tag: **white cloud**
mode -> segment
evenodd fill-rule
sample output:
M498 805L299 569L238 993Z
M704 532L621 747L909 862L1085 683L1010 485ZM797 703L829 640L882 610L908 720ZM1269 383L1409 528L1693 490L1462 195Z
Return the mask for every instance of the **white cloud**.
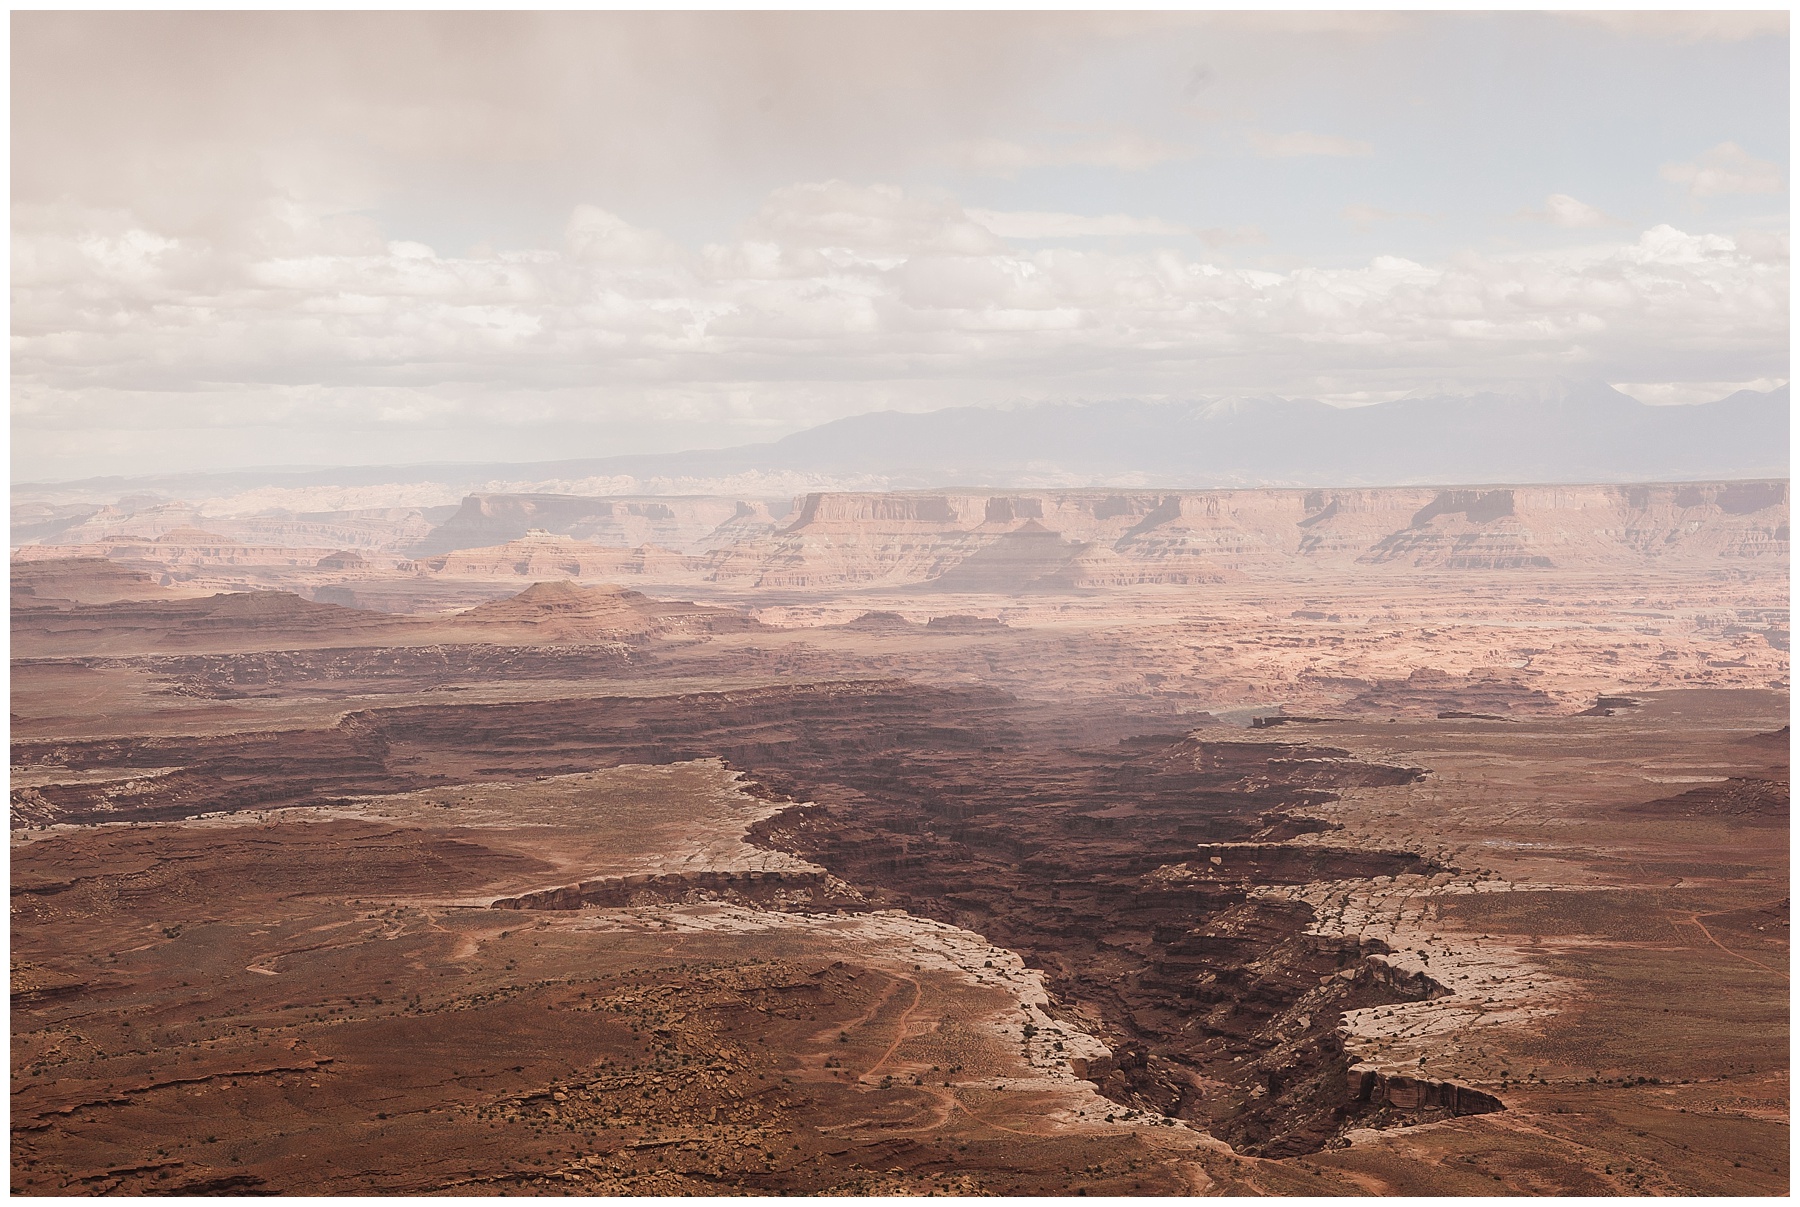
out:
M1273 158L1312 156L1337 157L1353 157L1370 155L1373 150L1372 145L1365 141L1299 131L1282 134L1274 134L1258 131L1250 131L1247 136L1258 156Z
M1571 229L1590 228L1618 224L1618 221L1596 207L1587 204L1569 195L1557 193L1546 197L1542 209L1522 209L1513 216L1519 219L1544 222L1559 227Z
M1755 258L1771 261L1785 261L1789 258L1790 238L1788 231L1751 227L1734 232L1733 240L1738 248Z
M787 186L771 193L744 231L749 238L780 250L783 255L804 257L840 247L875 257L925 253L976 255L999 250L1001 245L993 232L970 218L950 196L937 193L910 193L888 185L861 186L836 180Z
M584 204L575 207L564 229L565 252L574 261L626 265L645 265L680 257L680 249L658 232L634 227L618 216L594 206Z
M74 214L68 230L40 215L15 233L14 444L26 458L92 447L94 432L130 433L138 456L230 447L229 430L296 460L308 432L328 451L353 442L388 461L609 450L617 430L709 431L722 443L748 438L746 414L765 432L880 407L911 409L1032 397L1250 391L1304 393L1321 381L1343 396L1407 388L1418 379L1584 372L1630 381L1739 381L1786 372L1788 283L1785 244L1656 227L1636 237L1504 256L1470 251L1435 263L1382 255L1354 265L1273 270L1223 266L1192 242L1136 249L1008 245L1022 231L1161 231L1161 219L964 210L952 196L830 181L777 189L733 240L694 249L586 206L571 214L561 246L461 258L418 244L345 242L334 250L303 222L243 260L123 214Z
M1658 171L1662 179L1686 186L1691 196L1698 198L1724 195L1781 193L1786 190L1786 173L1781 165L1756 158L1735 143L1727 141L1703 153L1698 162L1677 162L1665 164Z

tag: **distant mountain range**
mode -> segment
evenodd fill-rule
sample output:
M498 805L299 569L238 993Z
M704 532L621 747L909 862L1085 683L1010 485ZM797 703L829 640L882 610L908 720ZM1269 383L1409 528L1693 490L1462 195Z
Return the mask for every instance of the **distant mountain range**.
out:
M879 412L838 420L769 443L714 450L533 463L384 466L170 475L14 486L15 496L154 494L190 499L273 488L346 487L432 483L451 490L538 489L576 493L792 495L806 489L1034 488L1092 486L1211 488L1242 486L1349 486L1565 483L1784 477L1788 474L1789 390L1742 391L1708 405L1649 406L1598 382L1564 383L1530 392L1420 397L1354 408L1276 397L1185 402L1118 401L997 409L966 407L923 413Z
M981 486L1006 487L1132 484L1189 487L1536 483L1786 476L1789 391L1741 392L1709 405L1650 407L1600 383L1526 396L1490 394L1409 399L1356 408L1277 398L1188 403L1116 402L1009 410L960 408L923 414L877 413L836 421L768 445L683 456L688 465L712 457L713 473L753 467L887 476L898 486Z

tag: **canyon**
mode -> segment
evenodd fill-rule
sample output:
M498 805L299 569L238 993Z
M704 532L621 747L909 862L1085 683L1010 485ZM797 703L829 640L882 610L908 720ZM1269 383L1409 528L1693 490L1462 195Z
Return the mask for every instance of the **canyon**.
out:
M12 589L13 1192L19 1193L1785 1194L1787 1183L1788 488L1784 479L1705 482L1218 490L1059 489L814 492L788 498L477 492L452 505L227 515L170 499L97 499L15 519Z

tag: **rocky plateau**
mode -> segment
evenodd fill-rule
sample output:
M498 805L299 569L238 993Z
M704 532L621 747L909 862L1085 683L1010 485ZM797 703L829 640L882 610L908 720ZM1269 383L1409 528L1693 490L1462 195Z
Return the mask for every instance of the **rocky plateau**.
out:
M1059 490L812 494L789 500L479 493L456 506L215 517L170 501L71 503L16 519L12 587L12 1184L15 1194L1784 1194L1788 1187L1788 498L1784 480L1673 484L1225 491Z

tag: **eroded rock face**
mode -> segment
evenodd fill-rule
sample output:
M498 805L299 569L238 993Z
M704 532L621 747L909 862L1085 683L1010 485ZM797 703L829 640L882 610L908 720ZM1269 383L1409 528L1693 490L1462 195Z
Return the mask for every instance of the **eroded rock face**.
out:
M276 585L307 576L318 599L400 609L437 611L485 598L477 586L535 578L625 579L674 589L812 591L857 586L913 587L928 584L945 591L1049 592L1149 585L1201 585L1297 574L1388 575L1419 571L1538 575L1568 569L1751 569L1778 564L1790 548L1787 483L1766 480L1668 485L1525 486L1453 491L1412 487L1312 490L914 492L813 494L793 501L719 497L607 498L552 494L475 494L434 528L419 509L382 509L300 516L281 513L215 521L180 503L126 514L109 507L71 524L26 525L41 543L17 547L14 559L102 557L195 585ZM342 558L346 550L360 551L362 565Z
M1349 1062L1335 1029L1342 1010L1429 994L1433 984L1400 984L1357 943L1307 933L1314 917L1307 906L1254 895L1260 885L1389 876L1435 868L1414 853L1266 840L1291 809L1334 798L1334 786L1409 782L1420 769L1365 763L1325 747L1171 739L1132 742L1112 751L1031 751L988 745L978 760L878 758L752 771L768 787L811 801L758 825L760 840L821 864L882 903L978 931L1042 968L1064 1011L1100 1023L1115 1055L1087 1072L1115 1100L1199 1123L1252 1154L1283 1155L1318 1149L1368 1107L1343 1092Z
M361 710L328 728L195 737L20 743L13 748L16 768L114 774L100 780L81 776L14 795L16 816L35 823L173 819L193 813L317 803L340 796L411 791L436 784L564 774L629 763L659 764L722 756L737 767L803 765L832 750L873 757L916 749L961 757L1010 733L998 707L1006 697L990 690L949 691L876 680L658 697L626 697Z
M825 910L863 905L863 896L820 869L764 871L708 871L634 875L585 881L564 887L493 900L491 908L527 910L577 910L586 906L609 908L670 903L686 904L707 901L754 905L761 908Z
M209 643L247 638L264 648L373 638L395 632L397 618L304 599L289 591L224 592L200 599L124 599L90 605L14 612L12 619L13 648L16 655L88 653L118 648L205 648Z
M773 797L804 801L753 826L752 842L790 852L823 870L645 876L548 888L503 902L518 909L717 899L803 909L900 908L980 933L1041 967L1069 1017L1096 1020L1115 1052L1089 1073L1115 1101L1196 1122L1254 1153L1308 1152L1336 1134L1360 1109L1343 1093L1348 1062L1334 1030L1339 1012L1430 991L1394 982L1357 942L1310 936L1310 907L1254 894L1261 885L1377 877L1431 869L1417 854L1284 839L1319 830L1293 811L1331 800L1345 785L1409 783L1421 769L1357 760L1334 748L1164 735L1092 751L1032 742L1016 701L994 690L931 690L902 682L856 682L673 696L361 710L330 729L198 738L19 744L16 764L70 775L15 794L15 813L33 822L171 819L202 811L276 807L590 768L720 757Z
M1505 1108L1500 1100L1493 1096L1456 1083L1387 1073L1367 1066L1358 1065L1350 1067L1348 1081L1349 1093L1354 1101L1407 1112L1435 1111L1450 1116L1488 1113Z
M166 593L152 576L142 571L129 569L102 557L76 557L34 561L15 561L11 568L12 608L79 603L105 603L125 599L155 598Z
M609 584L586 588L569 581L538 582L519 594L477 606L457 615L444 623L466 632L518 631L546 640L604 641L635 641L759 629L760 624L730 609L651 599L642 593Z
M664 581L699 576L701 561L649 544L623 549L534 530L519 539L487 548L461 549L422 561L422 568L431 575L460 579L483 578L552 580L558 579L655 576Z
M1626 807L1624 813L1659 818L1720 818L1734 824L1753 827L1787 828L1790 808L1790 788L1786 776L1733 776L1715 784L1707 784L1680 794Z
M1435 714L1442 718L1504 716L1516 713L1529 715L1554 712L1558 703L1540 689L1491 672L1480 675L1452 675L1430 668L1420 668L1403 680L1378 680L1345 703L1346 710L1356 712Z
M283 651L259 651L226 655L203 654L153 656L143 659L73 659L83 666L140 665L169 684L163 690L171 695L230 700L255 696L279 697L284 688L355 691L372 685L429 687L482 678L543 679L577 676L596 679L617 677L635 666L632 648L622 641L585 647L516 646L481 643L386 647L354 647Z
M1042 491L987 494L932 492L881 494L830 493L807 496L788 527L717 550L707 577L722 582L801 589L856 583L899 585L930 582L945 590L1018 591L1167 583L1201 584L1297 569L1401 568L1458 571L1541 571L1559 568L1662 564L1737 564L1785 557L1789 545L1785 482L1637 486L1539 486L1478 490L1420 488L1150 492Z
M168 509L127 539L132 568L22 561L23 577L134 592L15 608L15 1067L23 1172L41 1190L443 1190L434 1153L516 1179L483 1185L624 1192L872 1190L845 1169L980 1170L986 1144L995 1179L905 1186L1028 1193L1207 1189L1202 1177L1141 1180L1127 1132L1205 1155L1215 1190L1286 1193L1408 1188L1571 1192L1779 1189L1786 1079L1785 731L1787 640L1785 483L1275 492L1049 491L820 496L781 530L741 509L681 555L542 535L414 563L346 512L307 537L322 564L253 565L278 534ZM1656 1110L1696 1151L1651 1141L1703 1176L1647 1182L1635 1127ZM591 550L644 586L673 565L704 591L605 587ZM1495 1109L1501 1096L1520 1117L1374 1134L1363 1130ZM714 1163L782 1126L781 1162ZM281 1139L240 1165L213 1133ZM417 604L418 617L319 607L328 600ZM519 589L570 555L584 582ZM578 1121L596 1130L565 1153L547 1128ZM1725 1134L1757 1163L1699 1152ZM722 1054L750 1041L774 1045L739 1068ZM680 1147L691 1179L655 1182ZM764 596L731 584L821 584Z

